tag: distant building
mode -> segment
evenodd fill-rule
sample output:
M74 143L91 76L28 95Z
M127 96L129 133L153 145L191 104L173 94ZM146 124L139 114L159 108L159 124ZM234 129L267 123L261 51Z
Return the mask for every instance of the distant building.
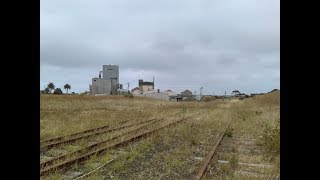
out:
M168 93L169 96L176 96L178 94L176 93L171 90L167 90L162 93Z
M185 96L192 96L193 95L191 91L190 90L186 90L180 93L182 94L180 95Z
M139 90L143 93L145 93L149 91L153 91L154 89L154 82L146 82L145 80L145 82L141 79L139 79Z
M103 65L103 70L99 72L99 78L94 78L92 79L92 83L90 86L89 84L90 94L96 95L94 94L103 94L108 95L117 94L117 90L120 88L122 88L122 86L123 85L119 84L119 66L117 65ZM102 76L101 78L101 74L102 72Z
M141 94L141 92L139 88L137 87L136 87L132 89L131 92L133 94Z
M182 98L188 100L192 100L193 99L193 95L191 91L190 90L186 90L182 92L181 93Z

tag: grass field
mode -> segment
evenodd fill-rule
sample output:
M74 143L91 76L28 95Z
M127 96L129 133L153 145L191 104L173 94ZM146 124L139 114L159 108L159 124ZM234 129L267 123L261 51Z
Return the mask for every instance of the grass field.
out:
M71 95L40 95L40 141L107 125L112 126L119 122L136 122L152 118L164 119L148 128L154 128L177 119L200 113L195 117L151 135L127 146L111 150L101 155L92 158L83 164L74 167L65 173L57 172L42 178L44 179L67 179L78 173L88 172L106 163L117 156L117 159L101 168L87 178L88 179L192 179L196 174L204 158L216 142L218 134L222 131L231 120L231 124L227 132L227 136L248 138L255 139L255 143L263 149L262 159L274 166L267 174L279 174L280 144L280 91L272 93L242 100L219 100L207 102L183 102L165 101L142 98L127 98L120 96L93 96ZM60 146L40 155L41 160L45 161L49 157L54 157L83 148L94 141L100 141L125 131L119 131L71 144ZM236 163L244 161L261 162L258 158L249 154L248 156L238 155ZM227 174L228 178L240 179L228 172L215 179L225 179ZM242 175L241 179L250 179L249 175ZM233 171L228 168L224 171Z

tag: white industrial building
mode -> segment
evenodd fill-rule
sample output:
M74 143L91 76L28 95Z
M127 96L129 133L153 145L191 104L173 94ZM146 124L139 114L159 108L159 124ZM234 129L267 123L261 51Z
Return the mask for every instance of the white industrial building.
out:
M117 90L120 89L122 89L122 85L120 84L119 83L119 66L117 65L103 65L103 67L102 71L99 72L99 77L97 78L92 78L92 83L90 86L89 84L90 94L94 95L99 94L109 95L113 95L117 94ZM102 77L101 75L102 73Z
M145 93L151 91L155 90L154 89L154 82L155 81L151 82L144 81L141 79L140 78L138 83L140 92Z

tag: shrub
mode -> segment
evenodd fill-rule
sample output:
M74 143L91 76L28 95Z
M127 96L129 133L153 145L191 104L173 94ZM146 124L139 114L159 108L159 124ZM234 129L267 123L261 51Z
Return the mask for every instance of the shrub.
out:
M233 131L233 129L232 128L228 128L225 133L226 136L228 137L232 137Z
M234 169L237 167L239 160L238 156L235 154L234 153L229 161L230 165L230 166L233 170Z
M208 102L213 101L217 98L214 97L204 97L203 100L204 102Z
M54 91L54 94L63 94L62 90L60 88L56 88Z
M249 97L253 97L257 95L257 93L252 93L252 95L251 93Z
M222 165L220 169L219 170L223 177L227 175L230 175L231 171L231 167L228 165ZM224 177L223 179L225 179Z
M277 89L273 89L273 90L268 93L271 93L279 90Z
M272 156L272 157L281 155L280 154L280 118L274 126L269 125L265 126L265 129L264 129L260 144L262 145L268 156Z

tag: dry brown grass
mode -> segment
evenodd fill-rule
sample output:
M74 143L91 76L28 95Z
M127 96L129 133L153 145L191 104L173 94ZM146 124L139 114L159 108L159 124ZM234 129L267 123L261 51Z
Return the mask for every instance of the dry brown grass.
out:
M41 95L40 102L40 134L41 140L47 139L80 131L105 125L127 120L132 121L144 120L150 118L164 118L170 121L176 119L178 113L182 113L179 117L188 116L200 112L199 116L171 128L167 128L145 140L138 142L136 146L130 146L123 150L126 155L121 159L110 166L100 170L92 178L100 178L106 176L111 176L119 179L130 176L134 179L152 178L187 178L196 173L201 161L195 160L190 160L190 157L196 158L202 154L205 156L210 147L214 144L218 133L224 130L229 121L233 121L230 127L232 136L261 137L266 126L276 126L280 118L280 96L279 91L265 95L241 100L219 100L204 102L185 102L163 101L137 97L133 98L126 98L122 96L85 96ZM240 157L240 160L250 159L250 157ZM90 162L87 162L86 167L90 168ZM137 169L142 168L139 172Z
M172 102L153 101L153 100L142 98L135 98L131 99L118 96L103 97L85 96L43 95L41 95L40 100L40 139L43 140L84 130L99 127L105 125L112 124L126 120L140 120L148 118L161 117L165 115L171 115L177 112L180 109L164 105Z

